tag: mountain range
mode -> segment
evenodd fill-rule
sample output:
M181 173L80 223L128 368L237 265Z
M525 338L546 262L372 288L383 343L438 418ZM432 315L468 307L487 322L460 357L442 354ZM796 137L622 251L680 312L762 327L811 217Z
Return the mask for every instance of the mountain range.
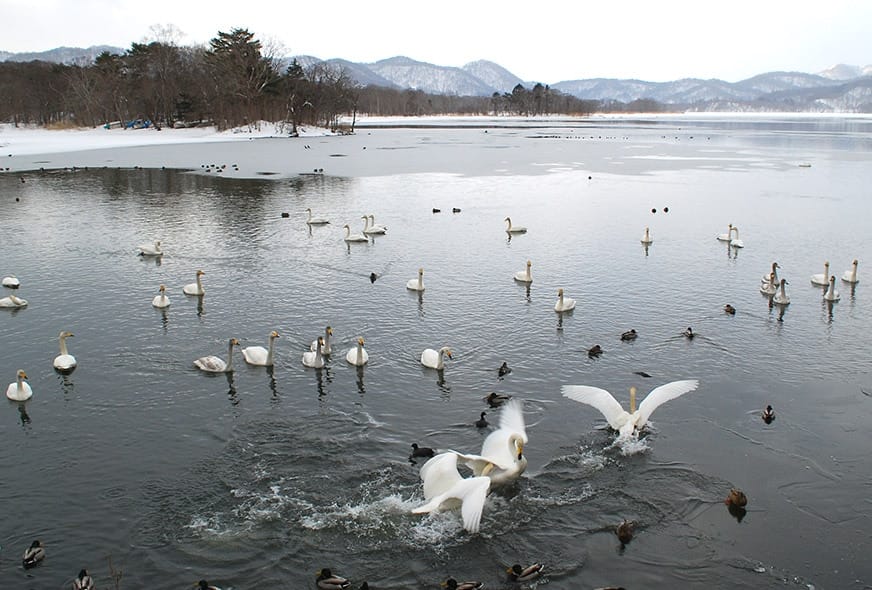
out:
M839 64L816 74L797 72L768 72L737 82L709 79L688 78L667 82L652 82L630 79L597 78L560 81L550 84L551 88L584 99L628 103L639 100L652 100L672 108L699 110L744 111L767 110L829 112L872 112L872 65L860 66ZM434 94L488 96L510 92L519 84L531 89L536 82L524 81L497 63L484 60L475 61L460 67L441 66L398 56L370 63L362 63L339 59L322 60L311 56L294 56L303 67L321 63L343 67L350 77L363 86L374 85L397 89L412 89ZM39 60L62 63L78 63L91 61L103 51L123 53L124 49L107 46L94 46L85 49L62 47L39 53L13 53L0 51L0 61L24 61Z

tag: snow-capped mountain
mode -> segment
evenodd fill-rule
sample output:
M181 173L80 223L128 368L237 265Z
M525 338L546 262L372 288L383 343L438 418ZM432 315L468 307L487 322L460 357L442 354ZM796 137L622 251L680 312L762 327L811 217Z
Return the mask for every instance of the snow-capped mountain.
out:
M36 60L57 63L70 64L82 62L87 63L93 62L95 58L105 51L112 53L121 54L125 50L117 47L102 45L84 48L64 47L60 47L45 51L39 52L17 53L11 53L0 51L0 61L4 61L27 62Z
M401 88L408 88L434 94L473 95L488 95L493 93L492 87L468 72L460 68L442 66L416 61L404 56L399 56L365 65L372 71Z
M525 84L522 80L503 67L491 61L483 60L479 60L465 64L462 69L483 82L497 92L510 92L518 84Z

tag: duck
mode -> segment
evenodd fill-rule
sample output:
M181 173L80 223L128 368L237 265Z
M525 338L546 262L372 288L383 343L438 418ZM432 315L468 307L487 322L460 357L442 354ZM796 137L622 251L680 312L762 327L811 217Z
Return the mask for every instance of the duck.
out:
M834 275L831 275L829 282L829 286L824 295L824 300L832 302L836 302L840 300L840 294L835 288L835 281L836 279Z
M631 329L622 333L620 339L623 341L632 341L636 339L638 335L635 329Z
M858 260L854 259L852 263L852 268L848 270L844 271L841 280L848 283L854 284L860 282L857 276Z
M734 226L733 228L736 237L730 241L730 246L734 248L744 248L744 243L739 237L739 230L737 226Z
M74 580L72 586L72 590L94 590L95 587L93 579L89 574L86 569L82 568L78 575Z
M261 346L255 346L242 348L241 352L246 363L257 366L274 366L274 352L275 340L281 336L276 330L272 330L268 337L268 349Z
M14 295L10 294L9 296L0 299L0 308L9 308L14 309L26 307L28 305L28 301L22 298L20 298Z
M611 427L618 432L620 438L637 438L639 433L645 426L654 410L664 403L697 389L700 381L694 379L670 382L653 389L636 408L636 387L630 387L630 412L625 411L610 392L600 388L582 385L563 385L562 390L563 396L578 402L592 406L601 412Z
M777 270L781 266L777 262L773 262L771 266L770 272L763 275L760 281L764 283L769 281L770 274L775 274L775 279L773 282L778 286L779 280Z
M457 580L453 578L449 578L441 583L441 586L450 590L477 590L483 588L484 584L481 582L473 581L457 582Z
M717 240L722 241L729 242L732 240L733 226L730 222L728 225L728 232L724 234L718 234L716 237Z
M732 488L728 496L724 501L724 503L731 507L740 508L744 508L747 504L748 500L746 494L742 491L736 488Z
M235 338L230 338L228 342L228 358L226 362L222 359L213 355L202 357L195 360L193 364L199 369L206 372L219 373L228 373L233 371L232 360L233 347L239 345L239 341Z
M730 304L725 304L723 310L724 308L724 312L730 315L735 315L736 313L736 308Z
M162 309L170 306L170 300L166 294L166 289L165 285L159 285L159 295L155 296L152 301L152 305L156 308Z
M26 373L20 369L17 372L17 378L16 382L10 383L7 388L6 393L7 398L13 401L17 401L21 402L29 400L33 394L32 389L29 384L25 382L27 378Z
M352 234L349 225L345 224L343 227L346 233L345 232L344 242L368 242L369 238L363 234Z
M201 277L206 273L201 270L196 270L196 280L194 283L186 284L183 288L183 293L187 295L197 296L201 296L205 294L205 291L202 285Z
M769 276L769 280L764 283L761 283L760 292L766 295L771 296L775 294L779 285L776 281L776 276L773 271Z
M152 244L142 244L137 247L140 251L139 255L149 257L162 256L161 241L156 241Z
M554 307L555 312L559 313L566 312L570 311L574 309L576 305L576 300L568 297L564 297L564 289L559 287L558 294L558 299Z
M60 353L53 361L53 366L57 371L64 372L71 372L76 368L77 362L74 356L68 353L66 342L67 337L74 337L74 333L67 331L61 331L59 334L59 345Z
M600 345L597 344L588 349L587 353L590 358L596 358L603 354L603 350Z
M780 282L780 287L777 293L774 295L772 300L775 304L784 306L789 305L790 299L785 290L785 285L789 284L787 280L782 278Z
M526 264L526 269L522 271L519 271L514 274L514 280L519 282L526 283L532 283L531 268L531 262L529 259Z
M820 286L827 286L829 283L829 276L830 278L829 269L830 265L829 261L825 261L824 266L824 272L819 274L812 275L810 279L812 284Z
M690 340L691 340L695 337L695 333L693 331L692 327L688 327L683 333L683 336Z
M641 239L641 243L647 245L653 243L653 237L650 232L649 227L645 227L645 230L643 235Z
M325 356L328 356L332 354L332 350L331 339L333 332L332 327L328 325L325 328L325 333L323 338L321 354ZM317 348L318 344L318 340L317 338L311 342L310 347L310 351L314 352Z
M425 288L423 282L423 268L419 268L417 278L408 280L406 284L406 289L414 291L424 292Z
M515 563L511 567L507 569L508 577L508 581L513 582L522 583L534 580L540 576L544 569L544 564L536 563L523 568L519 563Z
M501 409L499 427L488 435L483 442L479 455L457 453L459 457L473 472L475 476L487 476L493 485L500 485L516 481L527 468L527 459L523 452L525 446L528 442L523 413L523 406L520 400L514 399L507 402Z
M14 276L7 276L2 278L0 282L4 288L5 287L12 289L18 289L20 286L20 282L18 278Z
M45 557L45 545L39 540L35 540L25 551L23 557L22 564L25 569L31 568L39 564Z
M771 405L767 405L763 412L761 417L766 424L770 424L775 418L775 413Z
M302 363L304 366L318 369L323 368L325 364L322 354L323 342L324 342L323 337L318 337L317 343L315 351L308 351L303 353L302 358Z
M316 584L319 589L324 590L345 590L351 587L350 581L340 576L333 574L329 568L323 568L318 573L316 579Z
M510 395L499 394L495 392L491 392L486 396L482 399L487 402L489 406L494 408L499 407L512 398Z
M512 369L508 367L507 363L504 361L498 369L498 377L502 377L512 372Z
M486 419L486 412L482 411L480 415L480 418L474 422L474 425L478 428L485 428L490 425Z
M346 354L346 361L350 364L357 366L364 366L368 361L368 354L364 347L365 342L363 337L359 337L357 341L357 346L348 350Z
M506 231L511 234L518 233L527 233L527 228L523 226L514 226L510 218L507 217L503 220L507 223L507 227Z
M313 216L311 207L306 209L307 214L307 218L306 223L310 225L322 225L330 223L328 219L320 217Z
M411 443L412 451L408 459L412 460L418 458L431 458L436 455L434 449L427 447L421 447L416 443Z
M422 466L420 472L423 488L425 503L411 510L412 514L422 514L460 507L464 527L469 533L479 533L481 518L487 494L492 483L489 477L478 475L464 479L457 470L458 454L451 452L436 454Z
M622 546L628 544L633 538L635 522L625 520L616 527L615 532Z
M383 225L375 223L373 214L367 215L368 228L368 232L365 228L364 233L375 234L386 234L387 227Z
M422 352L420 360L421 364L429 368L440 370L444 370L444 355L451 359L453 358L452 353L449 347L444 346L437 351L433 349L426 349Z
M452 213L460 213L462 209L455 207L452 208Z

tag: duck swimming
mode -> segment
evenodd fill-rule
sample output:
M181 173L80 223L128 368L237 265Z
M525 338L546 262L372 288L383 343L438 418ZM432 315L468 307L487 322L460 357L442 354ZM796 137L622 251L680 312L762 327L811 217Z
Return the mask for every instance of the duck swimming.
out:
M725 500L724 503L731 507L744 508L747 504L748 500L746 494L740 490L732 487L728 496Z
M499 407L512 397L508 395L498 394L496 392L492 392L485 396L484 399L490 407Z
M480 415L480 419L476 421L474 423L477 428L486 428L489 424L487 420L486 419L486 412L482 411Z
M472 581L467 581L459 583L453 578L448 578L447 580L441 583L441 586L450 590L477 590L483 588L484 584L482 582Z
M45 557L45 550L44 545L40 540L35 540L25 551L23 557L22 564L25 569L34 567L40 563Z
M82 569L76 578L73 582L72 589L75 590L94 590L95 586L94 585L93 579L89 574L86 569Z
M621 334L621 341L632 341L636 339L638 335L634 328L630 330L625 332Z
M683 333L683 334L686 338L691 340L695 337L695 333L693 332L692 327L688 327Z
M517 563L507 569L508 579L511 582L519 582L521 583L531 581L539 577L544 569L544 565L539 563L535 563L527 567L523 567Z
M730 315L735 315L736 313L736 308L734 307L730 304L725 304L724 308L724 312Z
M506 375L512 371L508 366L506 362L503 362L501 366L500 366L498 370L498 374L501 378L502 377Z
M597 344L592 347L588 349L587 353L590 358L598 358L604 352L600 345Z
M615 532L622 546L628 544L633 538L635 523L624 519L622 523L617 526Z
M409 457L410 461L416 458L432 458L435 454L434 449L427 447L421 447L416 443L411 443L412 451Z
M318 572L316 580L317 587L322 590L345 590L350 588L351 584L347 579L333 574L329 568L324 568Z
M762 414L762 419L766 424L770 424L775 418L775 414L773 409L771 405L767 405L765 409Z

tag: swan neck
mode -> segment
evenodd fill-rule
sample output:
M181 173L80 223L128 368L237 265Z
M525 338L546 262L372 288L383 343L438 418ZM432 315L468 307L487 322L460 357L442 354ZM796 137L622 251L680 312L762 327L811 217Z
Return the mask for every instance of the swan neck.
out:
M67 347L66 344L66 336L64 336L60 338L60 354L63 355L67 355L68 353Z
M272 365L273 363L274 356L275 338L270 336L269 344L268 348L267 361L266 361L268 365Z
M228 349L228 359L227 361L226 370L229 371L232 369L232 365L233 343L230 343Z
M630 391L630 412L631 414L635 413L636 409L636 392L635 388L631 388Z
M362 366L363 362L363 345L359 343L358 342L357 349L357 364Z

